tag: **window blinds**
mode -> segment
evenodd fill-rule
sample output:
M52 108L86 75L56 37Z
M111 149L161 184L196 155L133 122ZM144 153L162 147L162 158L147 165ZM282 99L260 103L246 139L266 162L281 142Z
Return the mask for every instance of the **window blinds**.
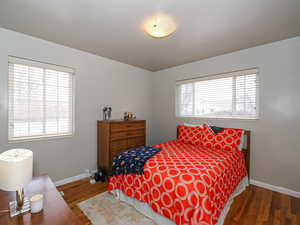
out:
M187 80L177 82L177 88L176 108L177 116L182 117L193 117L216 118L229 118L252 119L257 119L259 115L258 102L259 80L257 68L256 69L248 70L212 76L209 76L197 79Z
M8 88L9 92L8 133L9 141L37 138L49 137L54 136L71 135L73 132L73 79L74 70L68 68L21 59L13 57L9 57L9 77Z

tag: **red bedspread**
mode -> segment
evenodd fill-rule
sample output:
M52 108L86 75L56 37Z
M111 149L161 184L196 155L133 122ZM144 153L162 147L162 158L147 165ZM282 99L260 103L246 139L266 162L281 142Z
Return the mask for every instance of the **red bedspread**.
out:
M144 175L139 175L131 174L115 176L110 178L108 190L120 189L127 195L135 198L142 202L146 202L154 211L174 221L179 225L192 224L192 225L201 224L213 225L217 223L219 217L229 197L233 192L239 183L247 174L244 160L242 152L237 150L232 151L218 150L214 150L204 147L187 144L186 145L176 140L155 146L163 149L152 158L148 160L144 167Z

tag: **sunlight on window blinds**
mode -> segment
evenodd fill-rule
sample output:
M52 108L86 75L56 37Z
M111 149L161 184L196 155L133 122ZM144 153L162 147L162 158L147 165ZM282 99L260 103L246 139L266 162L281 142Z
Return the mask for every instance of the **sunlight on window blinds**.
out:
M73 70L67 68L26 60L10 57L9 60L9 120L9 140L18 140L56 136L69 135L73 134Z
M258 119L258 95L259 85L258 72L255 68L254 70L249 70L223 74L185 81L181 81L177 82L177 98L176 102L177 110L177 116L182 117L193 117L216 118L229 118L252 119Z

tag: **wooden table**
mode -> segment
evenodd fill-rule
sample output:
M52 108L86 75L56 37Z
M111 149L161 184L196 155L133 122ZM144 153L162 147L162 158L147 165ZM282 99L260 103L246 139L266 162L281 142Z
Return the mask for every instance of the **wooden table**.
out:
M30 198L32 195L39 194L44 194L44 206L43 210L39 213L35 214L31 214L30 211L20 215L11 218L9 214L10 213L0 214L0 224L3 225L79 225L81 224L77 218L73 213L60 194L51 180L48 175L42 175L44 176L35 177L31 182L25 189L25 196ZM0 210L7 209L9 202L15 199L15 192L7 192L0 190Z

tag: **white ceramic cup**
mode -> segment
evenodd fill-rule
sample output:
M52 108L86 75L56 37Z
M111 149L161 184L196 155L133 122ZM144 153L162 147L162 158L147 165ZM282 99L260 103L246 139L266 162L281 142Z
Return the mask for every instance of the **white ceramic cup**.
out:
M32 213L36 213L40 212L43 208L43 196L42 194L39 194L35 195L30 198L31 212Z

